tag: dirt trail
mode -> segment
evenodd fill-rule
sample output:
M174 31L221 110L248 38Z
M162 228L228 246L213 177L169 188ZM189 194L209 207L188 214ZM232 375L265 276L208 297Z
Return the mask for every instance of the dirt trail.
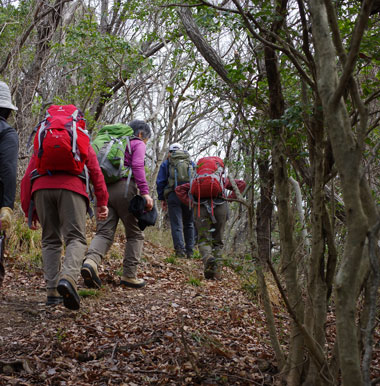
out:
M69 311L62 306L46 307L42 272L29 272L8 264L4 285L0 292L0 385L174 385L269 385L276 384L272 353L265 329L264 316L259 307L248 300L241 288L238 278L229 269L224 268L221 282L207 281L202 278L202 263L198 260L179 260L176 265L164 261L171 252L146 242L141 270L148 285L142 290L119 288L117 272L121 266L121 260L107 259L100 272L103 288L92 296L82 297L80 312Z

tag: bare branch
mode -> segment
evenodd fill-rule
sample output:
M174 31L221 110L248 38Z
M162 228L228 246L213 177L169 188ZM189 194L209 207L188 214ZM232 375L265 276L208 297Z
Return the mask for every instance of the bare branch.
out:
M338 86L334 93L330 101L332 105L337 105L342 97L348 82L352 76L352 73L359 53L360 45L365 29L367 25L370 12L372 6L373 0L364 0L362 4L362 8L354 30L351 42L351 47L344 66L343 73L339 80Z
M34 20L32 23L23 34L19 39L17 44L9 52L4 62L0 68L0 74L2 74L7 67L12 56L18 51L19 51L26 41L32 31L39 21L52 12L56 12L57 8L61 7L67 2L73 1L71 0L62 0L60 3L56 4L52 7L43 13L41 15L37 16L41 8L44 4L44 2L40 2L34 13Z

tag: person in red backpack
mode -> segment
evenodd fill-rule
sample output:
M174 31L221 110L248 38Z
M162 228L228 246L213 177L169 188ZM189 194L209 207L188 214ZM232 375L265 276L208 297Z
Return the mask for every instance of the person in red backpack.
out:
M197 173L190 183L178 186L175 190L178 198L185 205L194 207L194 220L198 236L198 247L204 266L204 275L206 279L216 280L220 279L220 265L225 227L228 217L228 209L225 190L230 190L229 199L235 199L236 195L229 179L223 176L224 166L223 161L218 157L204 157L197 162ZM235 182L240 192L244 191L246 184L243 180L236 180Z
M37 229L37 221L42 225L42 254L44 274L47 290L47 305L53 305L63 303L66 308L76 310L80 309L80 300L76 286L84 256L87 248L86 233L86 213L89 207L89 199L87 181L79 176L63 170L58 171L50 170L47 174L39 175L34 179L39 154L35 151L32 156L21 183L21 204L24 212L32 229ZM88 145L85 164L90 179L93 185L95 195L97 200L96 215L98 219L106 219L108 215L108 193L102 172L99 166L95 151ZM65 245L65 255L61 266L62 240Z

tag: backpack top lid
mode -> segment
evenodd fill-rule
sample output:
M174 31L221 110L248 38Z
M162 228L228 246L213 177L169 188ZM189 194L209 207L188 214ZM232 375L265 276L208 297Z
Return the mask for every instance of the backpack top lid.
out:
M207 156L209 157L204 157L198 160L196 167L196 173L198 174L202 174L213 173L219 169L223 170L225 166L223 161L220 157L214 156Z
M135 133L134 132L132 128L126 124L121 123L117 123L115 124L111 124L103 126L98 132L97 135L98 136L106 133L112 136L118 137L127 136L131 136Z
M177 160L185 160L190 162L190 153L184 150L175 150L170 152L169 163L175 164Z
M62 128L66 128L70 130L71 128L73 119L77 120L82 122L81 125L83 129L85 127L85 123L84 116L81 110L74 105L51 105L46 111L45 121L46 123L45 127Z

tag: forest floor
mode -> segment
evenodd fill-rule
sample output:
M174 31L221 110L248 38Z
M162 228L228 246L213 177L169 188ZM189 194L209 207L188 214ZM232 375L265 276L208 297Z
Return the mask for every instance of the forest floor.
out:
M7 258L7 274L0 292L0 385L150 385L278 385L277 373L265 323L263 310L257 302L252 302L242 288L241 280L231 269L224 267L221 281L203 280L202 261L195 259L167 259L173 251L145 241L140 276L146 280L147 286L142 289L128 289L119 287L121 258L107 257L100 271L103 287L98 291L84 291L82 278L78 284L82 296L80 311L71 311L61 306L49 307L45 305L46 298L42 270L21 267L15 258ZM284 315L282 328L285 332L288 319ZM124 241L119 239L120 252Z

